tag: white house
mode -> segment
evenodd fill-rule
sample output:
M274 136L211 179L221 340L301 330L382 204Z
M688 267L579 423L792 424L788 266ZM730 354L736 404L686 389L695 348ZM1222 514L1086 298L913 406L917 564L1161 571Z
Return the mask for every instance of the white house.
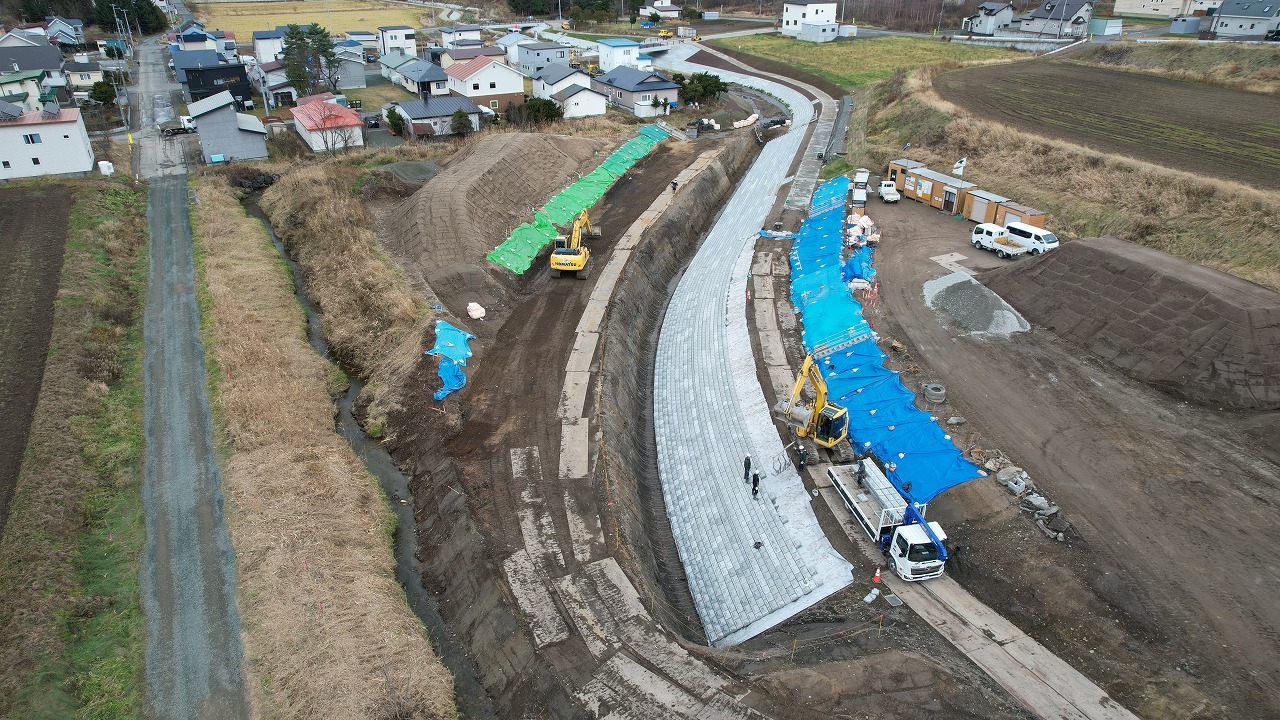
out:
M387 26L378 28L379 38L379 50L380 54L390 53L397 49L404 54L416 57L417 51L416 38L414 29L407 26Z
M503 112L511 105L524 105L524 75L501 62L487 57L478 57L466 63L455 64L445 69L448 78L448 89L452 94L466 97L479 106L488 108L496 112Z
M651 18L655 12L662 19L679 19L681 12L681 7L670 3L655 2L646 3L639 12L639 16L646 19Z
M496 40L494 46L504 49L506 54L506 64L514 66L518 65L517 47L521 45L537 43L539 41L521 33L511 32Z
M47 46L50 44L48 35L42 32L37 32L30 30L15 29L0 35L0 47L32 47Z
M1093 4L1091 0L1047 0L1021 19L1020 29L1024 32L1059 37L1082 37L1087 35L1089 22L1092 16Z
M284 33L287 28L280 26L273 30L259 31L253 31L252 36L254 55L260 63L268 63L278 59L283 52L283 43Z
M1213 21L1212 29L1218 39L1261 39L1280 30L1280 0L1226 0L1219 8Z
M258 94L266 97L267 107L289 106L296 100L298 93L286 76L286 63L282 60L274 60L269 62L256 64L248 68L247 73Z
M461 46L456 43L465 40L477 43L482 43L481 28L476 25L458 25L460 26L447 27L440 29L441 43L442 47L447 48L456 48Z
M358 112L337 103L308 98L300 98L298 106L289 110L295 119L295 129L313 152L336 152L354 147L362 147L364 143L362 130L363 122Z
M572 85L552 95L550 99L560 107L565 119L605 115L607 108L607 99L604 94L596 90L578 85Z
M575 86L586 87L591 87L591 77L584 71L570 67L564 64L552 64L532 76L533 93L534 97L544 99L552 99L553 95Z
M975 34L988 35L993 35L999 30L1007 30L1012 26L1014 15L1012 3L995 0L988 0L977 6L975 14L965 18L962 22L962 30Z
M812 42L830 42L835 40L838 36L839 24L832 22L819 21L815 22L803 22L800 26L800 31L795 36L797 40Z
M536 42L538 43L522 44L517 47L518 69L523 73L530 76L553 63L568 64L571 48L568 46L553 42Z
M0 101L0 180L5 180L45 175L85 173L93 170L95 158L79 108L61 108L55 103L46 104L42 109L26 111L14 104Z
M801 35L803 24L838 23L837 4L834 0L786 0L783 5L781 34L794 37Z
M597 41L600 70L607 73L615 68L624 66L629 67L635 67L638 63L638 57L640 53L640 43L632 40L620 38L608 38Z

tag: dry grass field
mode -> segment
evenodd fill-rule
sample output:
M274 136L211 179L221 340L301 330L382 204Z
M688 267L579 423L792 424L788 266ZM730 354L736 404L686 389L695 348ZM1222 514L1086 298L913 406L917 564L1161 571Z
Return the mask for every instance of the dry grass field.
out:
M390 537L394 521L378 484L333 427L334 408L331 396L337 372L307 344L305 323L287 271L261 223L246 216L225 178L208 175L197 182L200 200L193 219L202 260L204 331L215 362L209 364L216 414L228 454L222 464L228 526L237 555L238 602L244 626L250 694L257 713L265 717L386 718L434 719L455 717L451 677L434 653L419 620L414 616L395 577Z
M289 2L204 3L191 5L196 15L208 28L234 32L239 43L252 43L252 31L273 29L279 25L315 23L337 34L353 30L365 30L373 32L380 26L405 25L416 28L427 26L433 22L430 9L365 0L331 0L327 2L315 1Z
M1245 45L1236 43L1202 44L1191 40L1159 43L1122 42L1090 46L1087 50L1071 55L1071 61L1115 67L1126 70L1162 75L1177 79L1209 83L1246 91L1280 95L1280 48L1273 45Z
M805 71L819 75L845 87L854 87L889 78L900 70L935 64L951 64L1022 57L1023 53L1006 50L950 43L929 39L909 37L882 37L846 42L814 44L774 35L756 35L711 41L711 45L719 49L735 50L772 60L786 63Z

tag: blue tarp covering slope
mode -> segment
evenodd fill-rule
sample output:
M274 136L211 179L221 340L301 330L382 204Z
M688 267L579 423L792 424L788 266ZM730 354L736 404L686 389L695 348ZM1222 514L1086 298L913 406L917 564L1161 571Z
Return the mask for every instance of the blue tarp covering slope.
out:
M905 497L917 503L926 503L947 489L985 474L965 459L935 417L914 406L915 394L903 385L897 373L884 367L885 355L873 339L865 339L818 359L828 387L829 398L848 409L850 440L859 452L873 452L887 467L887 477ZM823 185L815 192L810 215L797 232L791 253L792 277L792 299L804 322L803 343L810 352L822 345L870 336L870 326L846 284L849 279L874 279L873 250L862 247L841 264L844 223L842 198L848 193L849 180L841 176Z
M434 400L441 400L451 393L465 386L466 379L461 367L466 365L466 360L473 355L467 341L476 338L472 334L460 329L444 320L438 320L436 324L436 338L434 346L424 354L440 356L438 374L443 384L442 388L434 393Z

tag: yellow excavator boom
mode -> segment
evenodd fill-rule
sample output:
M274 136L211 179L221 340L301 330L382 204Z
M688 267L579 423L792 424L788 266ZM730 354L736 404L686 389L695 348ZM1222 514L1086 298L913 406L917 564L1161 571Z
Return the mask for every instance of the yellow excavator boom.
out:
M590 252L583 242L585 237L599 237L600 233L598 228L592 229L588 212L585 208L575 219L569 235L558 235L550 259L550 264L553 274L559 275L565 272L573 272L578 278L584 278L587 273L587 268L590 258Z
M845 408L827 401L827 386L818 365L811 354L806 356L798 375L789 399L777 404L775 411L781 419L794 429L800 438L809 437L821 447L832 448L848 437L848 416ZM815 397L811 408L800 404L801 394L806 384L812 385Z

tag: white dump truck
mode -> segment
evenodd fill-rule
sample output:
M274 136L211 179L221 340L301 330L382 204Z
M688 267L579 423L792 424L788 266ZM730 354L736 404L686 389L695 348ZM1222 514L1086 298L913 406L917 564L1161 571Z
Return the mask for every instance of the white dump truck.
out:
M878 195L881 201L888 203L898 202L901 196L897 189L895 181L882 181L879 186L878 191Z
M184 115L175 120L170 120L157 126L161 133L166 136L170 136L196 132L196 127L191 116Z
M971 243L976 248L992 251L1000 258L1009 258L1023 255L1028 252L1028 248L1012 240L1005 228L989 223L979 223L973 230L971 234Z
M852 465L835 465L828 468L827 474L833 485L866 534L886 556L889 568L905 581L918 581L939 577L943 574L947 555L944 543L946 535L939 523L925 521L924 516L927 506L906 501L871 458L865 458Z

